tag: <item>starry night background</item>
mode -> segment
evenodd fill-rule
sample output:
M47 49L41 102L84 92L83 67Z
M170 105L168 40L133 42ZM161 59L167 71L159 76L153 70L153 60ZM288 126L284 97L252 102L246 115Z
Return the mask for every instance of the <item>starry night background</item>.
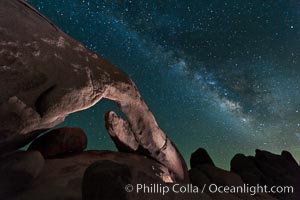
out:
M300 0L290 0L265 1L257 0L233 0L227 1L205 0L153 0L149 1L119 0L28 0L31 4L51 20L64 31L129 74L136 83L142 95L157 119L160 126L176 144L188 162L190 154L199 147L206 148L218 166L228 168L230 160L236 153L253 154L256 147L278 153L284 149L289 151L300 161ZM88 136L90 149L115 149L104 127L104 114L108 109L118 110L112 102L102 101L92 108L69 116L63 125L78 126L84 129Z

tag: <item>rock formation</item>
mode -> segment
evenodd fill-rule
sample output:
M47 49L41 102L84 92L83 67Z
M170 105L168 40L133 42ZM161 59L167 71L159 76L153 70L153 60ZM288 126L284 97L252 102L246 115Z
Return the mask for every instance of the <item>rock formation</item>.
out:
M23 0L1 0L0 5L0 98L0 153L8 152L24 145L29 142L40 133L64 121L65 117L71 113L89 108L104 98L115 101L126 116L128 121L124 129L130 130L130 134L122 129L122 125L110 124L111 117L108 118L107 125L112 130L122 132L113 134L118 137L122 135L119 141L125 142L125 146L142 149L147 156L151 157L167 167L176 181L183 181L188 178L186 165L181 155L166 135L159 127L153 115L139 93L133 81L123 72L115 67L107 61L88 50L81 44L64 33L51 22ZM124 140L123 133L130 138Z
M202 148L200 148L192 154L190 159L191 165L191 169L189 173L191 183L200 187L201 189L204 185L208 186L211 184L215 184L219 186L242 186L247 183L237 174L233 172L227 171L223 169L216 167L213 162L206 150ZM253 199L264 200L262 199L271 200L275 198L266 194L258 194L252 195L249 193L221 193L217 192L212 194L209 190L204 191L213 199L219 199L217 200L228 199L244 199L249 200Z
M300 196L300 167L296 161L290 153L284 150L280 155L273 154L269 152L260 150L256 150L255 156L246 156L242 154L237 154L231 161L231 171L236 173L240 175L243 180L247 183L251 185L255 185L259 184L262 185L266 185L270 187L275 186L293 186L295 192L291 193L275 193L274 196L280 199L298 199Z

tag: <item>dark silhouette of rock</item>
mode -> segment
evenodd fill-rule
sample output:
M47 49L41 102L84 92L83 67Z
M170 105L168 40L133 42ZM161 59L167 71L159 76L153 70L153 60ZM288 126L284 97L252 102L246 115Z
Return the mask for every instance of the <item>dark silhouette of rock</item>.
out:
M206 164L210 165L215 166L215 165L209 155L206 150L202 148L198 148L195 152L192 153L190 160L190 164L191 168L194 168L200 165Z
M44 159L41 154L37 151L30 151L26 152L22 151L19 151L0 157L0 197L4 199L10 199L8 198L22 192L23 190L27 189L34 179L38 177L42 170L44 165Z
M243 182L239 175L230 172L214 166L206 164L204 164L202 165L197 167L190 170L190 175L192 179L193 177L193 173L199 171L205 176L207 177L207 178L203 180L207 180L211 183L215 183L219 185L225 186L226 185L241 185L244 183ZM200 180L196 180L194 181L198 181Z
M210 193L209 189L208 188L211 184L215 184L218 186L242 186L245 184L244 183L240 176L236 174L219 168L211 165L209 164L204 164L200 165L197 165L199 166L193 168L189 171L191 183L194 185L198 186L199 188L203 188L205 184L208 187L205 191L212 199L216 199L220 200L225 199L264 199L266 195L259 195L259 194L252 196L249 194L230 194L215 192L217 193Z
M256 150L255 156L246 156L239 154L234 157L231 162L231 171L232 171L240 175L245 182L251 185L257 185L257 184L270 186L269 188L273 186L294 186L294 193L278 193L272 194L276 197L280 199L297 199L300 195L300 168L299 166L293 157L289 152L283 151L281 155L273 154L269 152L260 150Z
M180 181L188 179L187 167L182 156L163 131L159 127L153 115L139 93L137 88L129 76L102 58L87 49L81 44L64 33L45 17L23 0L1 0L0 5L0 25L1 29L0 34L1 41L0 70L0 153L4 153L18 148L24 145L44 130L51 128L62 122L71 113L89 108L104 98L115 101L127 118L129 127L137 142L140 149L144 149L145 154L163 164L172 172L175 180ZM114 128L114 124L110 130L123 130ZM115 135L120 135L124 132Z
M200 148L192 154L190 162L192 168L189 172L190 180L192 184L202 188L206 186L205 192L213 199L221 200L224 199L235 199L258 200L256 199L263 200L263 199L270 200L274 198L266 194L258 194L252 195L249 193L221 193L219 192L211 193L208 188L212 184L219 186L229 186L242 187L246 184L238 174L224 170L215 166L212 160L209 155L205 149ZM240 164L248 166L249 163L243 162Z
M85 134L81 128L77 128L63 127L64 128L55 129L48 132L32 142L28 149L31 150L39 151L44 157L45 158L49 158L66 153L73 152L82 152L87 146L87 138Z
M242 155L244 154L236 154L231 161L231 171L236 173L240 175L241 176L243 180L247 180L246 182L252 185L257 185L255 184L260 183L264 182L264 179L266 179L265 175L258 169L253 158L253 157Z
M289 161L290 163L296 165L294 166L299 166L299 165L295 159L290 152L286 151L282 151L281 156Z

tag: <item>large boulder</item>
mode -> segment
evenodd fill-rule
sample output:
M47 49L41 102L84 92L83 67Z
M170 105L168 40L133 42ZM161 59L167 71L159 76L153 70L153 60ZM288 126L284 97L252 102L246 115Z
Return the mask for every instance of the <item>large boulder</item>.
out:
M38 177L42 170L44 166L44 159L40 152L36 151L30 151L26 152L22 151L19 151L0 157L0 197L4 199L10 199L9 197L13 196L27 189L32 183L34 179Z
M52 128L62 122L71 113L89 108L104 98L115 101L126 116L128 123L110 124L112 115L108 114L108 121L109 133L118 137L127 131L123 125L127 124L132 134L126 134L136 140L138 148L143 150L143 154L153 158L167 167L172 172L174 181L184 181L188 179L187 167L184 160L175 146L159 127L155 118L139 93L137 88L129 76L102 58L87 49L80 43L63 32L45 17L23 0L0 0L0 7L0 97L0 154L14 150L25 145L44 130ZM132 141L132 139L121 138L120 141ZM114 131L121 131L119 134Z
M255 156L246 156L239 154L234 157L231 162L231 171L232 171L240 175L245 182L251 185L255 185L259 184L262 185L266 185L270 188L273 186L293 186L294 190L293 192L276 193L272 194L276 197L282 199L297 199L300 195L300 167L293 157L289 152L283 151L281 155L273 154L269 152L260 150L256 150Z
M85 134L81 128L77 128L63 127L64 128L55 129L48 132L32 142L28 149L31 150L39 151L44 157L45 158L50 158L59 155L71 152L82 152L87 146L87 138Z

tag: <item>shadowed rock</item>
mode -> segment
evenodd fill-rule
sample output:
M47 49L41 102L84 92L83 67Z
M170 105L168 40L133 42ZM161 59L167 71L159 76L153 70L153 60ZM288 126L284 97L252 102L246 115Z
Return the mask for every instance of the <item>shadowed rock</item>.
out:
M146 172L134 166L130 166L126 163L117 163L110 160L101 160L103 161L98 161L89 166L85 172L82 184L82 200L154 200L180 200L184 199L193 200L211 200L207 194L195 193L193 194L188 192L178 193L172 191L173 183L164 183L158 177ZM163 195L160 191L164 187L169 187L170 191ZM137 184L140 184L144 188L137 191ZM127 189L131 189L131 193L126 191L126 185L131 184ZM178 185L175 190L177 190L180 186ZM186 184L182 184L181 186L186 186Z
M21 151L17 151L8 155L0 157L0 197L4 199L10 199L9 197L16 195L17 193L21 193L24 190L28 189L34 180L41 172L44 166L44 159L40 152L36 151L31 151L25 152Z
M265 182L266 177L265 176L257 167L255 163L255 161L253 157L242 155L244 154L236 154L231 161L231 171L236 173L240 175L244 181L245 180L248 183L252 185L256 185L257 183L261 183Z
M48 132L32 142L28 149L31 150L35 150L41 152L44 158L49 158L62 154L70 152L82 152L87 146L87 138L85 134L82 129L78 128L73 128L65 127L63 128L55 129Z
M11 200L34 200L38 199L47 200L82 200L82 195L83 177L86 169L95 162L97 162L98 170L106 173L106 177L114 177L114 179L92 179L96 182L89 181L84 183L90 186L93 185L93 187L89 188L89 191L98 190L100 185L110 185L114 183L115 187L119 187L120 179L125 179L129 177L124 173L119 173L118 166L125 166L131 172L139 172L141 176L135 176L131 177L130 181L138 182L139 180L150 181L157 181L162 182L162 176L169 177L167 168L153 160L141 155L131 154L119 152L105 151L86 151L81 153L72 155L73 154L67 154L49 159L45 159L45 164L43 169L40 173L39 176L34 179L28 186L25 191L16 193L8 199ZM99 191L105 193L110 191L105 191L103 186ZM115 190L110 190L113 195L118 195ZM113 165L105 165L106 162L113 163ZM94 174L96 178L100 178L100 175ZM145 179L141 179L143 175Z
M117 163L107 160L102 161L98 161L89 166L89 167L85 172L83 180L82 200L96 200L101 199L106 200L115 200L129 199L131 195L130 192L126 192L125 188L127 184L135 185L139 183L147 184L148 185L158 183L162 183L159 178L146 173L142 171L138 170L134 167L130 167L124 163L125 164L121 164ZM104 181L98 181L100 180L106 180Z
M221 189L222 186L229 187L235 186L233 187L238 191L238 190L242 191L246 184L242 179L237 173L232 172L216 167L213 162L206 150L202 148L200 148L192 154L190 162L193 163L193 166L189 173L191 183L201 188L205 187L205 191L212 199L223 200L229 199L236 200L242 199L247 200L274 200L276 199L267 194L257 193L256 194L248 192L217 192L212 192L214 187L212 187L212 190L209 190L209 186L216 185ZM244 164L247 165L247 163Z
M16 149L24 145L39 134L42 130L51 128L60 123L71 113L89 108L104 98L115 101L126 116L128 121L128 125L140 148L145 150L146 154L164 165L173 173L176 180L180 181L188 178L186 165L181 155L166 135L159 127L153 115L143 100L132 80L123 72L115 67L107 61L88 50L81 44L68 36L27 3L21 0L1 0L0 5L0 44L1 48L0 59L0 153Z
M281 156L286 159L292 164L296 166L299 166L298 162L297 162L290 152L286 151L282 151Z
M273 154L269 152L260 150L256 150L255 156L246 156L239 154L234 157L231 162L231 171L232 171L240 175L245 182L251 185L256 185L258 184L263 185L267 185L269 188L273 186L294 186L294 192L276 193L272 194L276 197L280 199L297 199L300 195L300 168L298 164L293 157L289 152L283 151L281 155Z

